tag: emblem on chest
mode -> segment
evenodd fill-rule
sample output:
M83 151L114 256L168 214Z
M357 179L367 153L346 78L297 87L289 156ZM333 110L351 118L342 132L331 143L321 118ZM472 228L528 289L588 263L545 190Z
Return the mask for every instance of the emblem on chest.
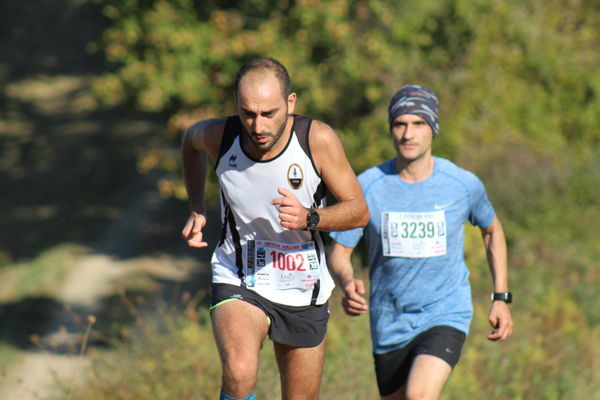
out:
M287 177L288 183L293 189L297 190L301 188L303 184L304 180L303 171L299 164L294 163L289 166L287 173Z

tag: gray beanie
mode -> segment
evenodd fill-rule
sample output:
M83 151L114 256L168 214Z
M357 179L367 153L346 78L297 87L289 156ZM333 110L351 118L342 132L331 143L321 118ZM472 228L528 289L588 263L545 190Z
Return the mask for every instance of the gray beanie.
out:
M389 125L398 115L409 114L415 114L425 119L432 129L434 137L439 131L439 119L438 114L439 106L439 102L435 94L430 89L416 85L405 85L399 89L391 99L388 110L389 115L388 119Z

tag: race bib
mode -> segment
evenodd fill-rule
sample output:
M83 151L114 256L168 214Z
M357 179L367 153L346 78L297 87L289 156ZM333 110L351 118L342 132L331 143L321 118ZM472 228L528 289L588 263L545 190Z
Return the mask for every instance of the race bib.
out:
M389 256L415 258L420 258L441 256L446 254L446 228L445 213L443 209L439 211L418 213L416 212L386 212L382 213L382 227L381 231L383 252L384 256Z
M246 283L247 287L269 287L277 289L299 288L311 290L320 277L319 264L314 242L308 242L292 244L269 241L256 240L247 242L247 266L248 266Z

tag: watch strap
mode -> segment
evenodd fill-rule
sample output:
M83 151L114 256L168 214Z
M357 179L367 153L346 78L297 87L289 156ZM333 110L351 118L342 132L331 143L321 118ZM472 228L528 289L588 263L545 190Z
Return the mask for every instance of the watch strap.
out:
M512 303L512 293L510 292L495 292L491 294L491 301L503 301L507 303L508 304Z
M307 222L307 230L314 229L315 229L320 221L320 217L318 213L314 208L309 208L311 209L308 209L307 219L306 224Z

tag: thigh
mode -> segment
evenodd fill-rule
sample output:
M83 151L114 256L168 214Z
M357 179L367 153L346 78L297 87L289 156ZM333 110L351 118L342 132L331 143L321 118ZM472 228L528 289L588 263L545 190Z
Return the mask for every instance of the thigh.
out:
M413 361L409 373L407 381L403 384L391 394L387 395L382 395L381 400L401 400L412 399L435 400L439 399L444 386L447 381L452 369L446 362L434 356L426 355L418 355Z
M443 360L435 356L422 354L415 357L406 386L406 397L410 399L416 398L423 399L435 400L439 399L442 391L449 377L452 370L451 366Z
M420 335L411 352L413 359L406 385L404 389L406 398L414 398L435 400L439 399L442 391L453 369L460 357L461 350L465 340L465 334L457 329L446 326L437 326ZM404 397L396 397L401 399Z
M446 326L437 326L420 334L405 347L382 355L376 355L376 372L381 395L383 400L399 400L408 398L438 399L441 392L453 368L459 360L461 351L465 338L465 334L457 329Z
M323 367L325 348L324 344L326 340L322 340L321 343L313 347L295 347L280 343L274 342L274 346L281 377L282 394L284 400L312 400L318 398Z
M213 332L218 349L222 360L224 364L231 363L246 363L255 364L258 368L258 360L260 348L267 334L269 326L267 318L263 310L243 300L232 300L223 303L212 309L211 313Z
M411 350L414 345L412 342L405 347L382 354L374 354L375 371L379 392L383 399L396 399L396 394L400 388L403 388L407 381L412 363ZM403 393L404 389L399 391ZM393 394L395 394L391 397L387 397Z

